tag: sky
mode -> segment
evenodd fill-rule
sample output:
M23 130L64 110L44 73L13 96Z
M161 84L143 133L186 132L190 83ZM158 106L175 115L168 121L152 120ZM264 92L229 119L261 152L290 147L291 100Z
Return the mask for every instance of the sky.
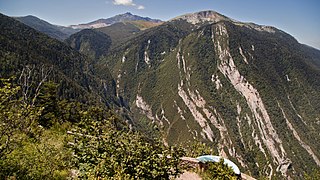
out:
M311 46L320 49L320 0L225 0L0 0L0 12L9 16L18 16L33 15L38 17L53 24L60 25L70 25L86 23L102 18L107 18L119 14L129 12L141 16L164 20L168 20L180 15L206 10L213 10L224 15L236 20L244 22L253 22L257 24L274 26L292 35L300 42Z

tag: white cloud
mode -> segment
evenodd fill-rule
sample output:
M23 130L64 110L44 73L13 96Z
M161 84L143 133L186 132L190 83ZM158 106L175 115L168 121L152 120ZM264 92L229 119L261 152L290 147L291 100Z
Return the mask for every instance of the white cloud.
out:
M142 5L138 5L133 2L133 0L113 0L113 4L116 5L131 6L132 6L140 10L142 10L146 8Z
M133 2L132 0L114 0L113 3L113 4L117 5L132 6L136 6Z
M137 5L137 9L141 10L145 9L145 7L141 5L139 5L138 7Z

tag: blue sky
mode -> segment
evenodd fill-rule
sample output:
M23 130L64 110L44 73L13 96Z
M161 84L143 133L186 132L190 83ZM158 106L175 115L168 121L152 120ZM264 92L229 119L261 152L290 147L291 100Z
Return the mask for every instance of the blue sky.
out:
M34 15L51 23L61 25L67 25L85 23L101 18L107 18L115 15L128 12L142 16L146 16L163 20L167 20L183 14L205 10L213 10L236 20L274 26L287 32L297 38L299 42L313 46L320 49L320 0L268 0L264 1L258 0L0 0L0 12L10 16L17 16Z

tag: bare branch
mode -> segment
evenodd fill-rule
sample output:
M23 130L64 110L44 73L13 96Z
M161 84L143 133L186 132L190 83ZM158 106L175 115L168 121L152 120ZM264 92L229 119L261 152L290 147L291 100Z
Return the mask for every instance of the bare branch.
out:
M25 104L29 104L29 102L32 107L40 93L41 88L43 84L47 80L53 69L53 66L52 66L48 68L44 65L41 66L38 73L36 72L36 68L34 65L30 66L28 66L28 65L23 68L18 80L19 83L21 87L23 100ZM39 79L39 82L36 82L37 77L38 74ZM34 90L33 87L35 87L36 88Z
M39 82L37 87L35 91L35 94L32 100L31 106L33 106L35 102L35 101L38 96L40 92L40 89L42 85L47 79L51 72L53 68L52 66L46 71L45 67L43 66L45 65L42 65L41 70L41 78L40 82Z

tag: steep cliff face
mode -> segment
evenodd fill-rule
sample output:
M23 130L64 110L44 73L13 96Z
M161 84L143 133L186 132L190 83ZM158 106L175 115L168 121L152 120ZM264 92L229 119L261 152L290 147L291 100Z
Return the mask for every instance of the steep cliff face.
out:
M110 67L117 84L117 96L121 98L126 106L135 115L135 124L146 118L159 126L163 134L164 142L170 144L196 139L204 141L216 148L218 153L236 162L241 167L243 171L247 171L255 177L266 176L298 177L311 169L320 167L319 139L320 105L320 60L319 51L300 44L292 37L284 32L275 28L248 23L242 23L228 18L215 12L208 11L181 16L154 28L149 29L118 47L111 50L108 56L99 61L97 67Z

